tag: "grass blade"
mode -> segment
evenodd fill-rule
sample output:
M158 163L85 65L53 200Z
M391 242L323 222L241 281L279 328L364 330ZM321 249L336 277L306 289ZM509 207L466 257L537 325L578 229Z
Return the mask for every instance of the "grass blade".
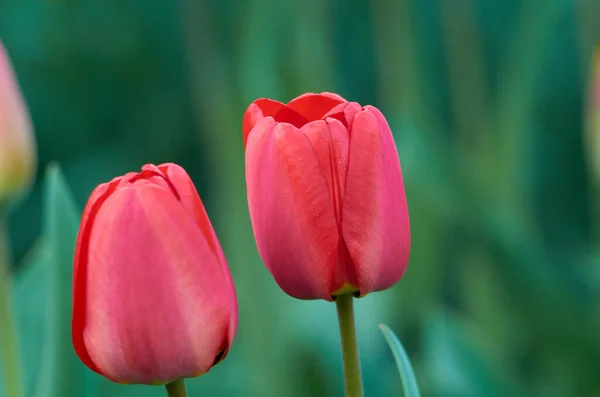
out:
M399 340L390 328L384 324L380 324L380 328L390 347L394 356L403 384L404 396L407 397L420 397L420 392L413 369L407 354Z

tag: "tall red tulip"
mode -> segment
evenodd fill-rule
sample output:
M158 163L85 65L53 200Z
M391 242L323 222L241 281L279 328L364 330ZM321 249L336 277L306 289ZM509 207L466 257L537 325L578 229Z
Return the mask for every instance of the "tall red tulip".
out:
M129 173L97 187L92 194L85 208L78 237L74 261L73 310L72 334L74 346L81 360L91 369L118 383L162 384L203 374L225 357L232 343L237 328L237 305L234 287L223 253L202 203L190 178L182 168L174 164L164 164L159 166L145 165L140 173Z
M246 174L249 211L259 252L265 264L281 288L291 296L302 299L333 299L336 295L352 292L359 296L391 287L402 277L407 266L410 249L409 218L399 158L390 129L382 113L374 107L347 101L334 93L304 94L286 104L269 99L257 99L246 111L243 122L243 134L246 152Z

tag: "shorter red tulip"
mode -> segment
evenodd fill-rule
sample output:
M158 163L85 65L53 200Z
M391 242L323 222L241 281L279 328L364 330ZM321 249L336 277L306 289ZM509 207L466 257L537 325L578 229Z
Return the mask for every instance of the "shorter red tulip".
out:
M243 134L246 151L246 181L250 216L259 252L267 267L281 288L291 296L302 299L332 299L340 294L351 293L361 296L391 287L403 276L408 263L410 248L410 232L408 210L398 154L387 121L378 109L347 101L335 94L304 94L287 104L268 99L257 99L246 111L243 122Z
M224 256L203 205L191 180L182 168L174 164L164 164L159 166L145 165L140 173L130 173L96 187L85 208L77 241L74 266L72 337L75 349L81 360L91 369L118 383L163 384L203 374L225 357L232 343L237 328L237 302L233 283Z

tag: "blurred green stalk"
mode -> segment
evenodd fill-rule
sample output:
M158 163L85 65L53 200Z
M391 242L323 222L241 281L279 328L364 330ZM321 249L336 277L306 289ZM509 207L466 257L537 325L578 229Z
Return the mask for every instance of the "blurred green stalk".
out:
M362 397L363 393L360 364L353 309L353 298L352 294L346 294L337 297L336 302L342 347L345 385L345 393L346 397Z
M6 396L13 397L24 397L22 378L21 375L21 364L19 356L16 332L15 318L13 310L11 291L10 262L10 256L8 244L8 237L6 231L6 225L4 216L0 212L0 361L4 362L5 376L5 386Z
M170 383L166 385L166 389L169 397L187 397L187 393L184 381L185 380L181 379L174 382Z

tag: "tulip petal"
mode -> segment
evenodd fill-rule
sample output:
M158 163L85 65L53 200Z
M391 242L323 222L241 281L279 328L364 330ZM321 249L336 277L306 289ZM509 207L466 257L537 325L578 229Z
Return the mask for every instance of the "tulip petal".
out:
M294 99L288 103L288 106L303 116L309 121L314 121L320 119L329 111L336 106L344 102L344 100L331 95L313 94L306 94Z
M348 132L338 120L330 119L330 123L323 120L318 120L305 125L301 130L307 137L311 144L317 160L321 173L325 179L328 189L330 195L330 199L334 206L337 223L339 222L341 215L342 198L345 186L346 171L348 158L348 147L349 143ZM331 131L329 124L335 124Z
M287 105L280 102L265 98L257 100L250 105L244 114L243 123L243 133L244 145L246 145L248 137L253 127L261 120L266 117L273 117L276 121L289 123L299 128L309 121L298 112L294 110Z
M157 167L166 177L173 186L176 191L180 201L183 206L194 218L197 224L200 228L214 256L218 258L225 277L229 285L229 290L232 295L230 300L234 303L233 307L229 333L229 345L232 343L236 332L238 315L237 310L237 300L233 281L226 260L225 256L219 243L218 239L204 206L192 181L188 174L181 166L171 163L162 164Z
M338 257L333 272L332 284L330 286L330 291L336 291L345 286L356 286L356 277L354 267L347 253L341 230L343 197L345 193L349 150L349 132L339 120L330 117L326 121L320 120L305 125L301 130L309 139L316 156L321 172L327 184L330 202L333 203L336 222L340 239L338 243Z
M298 128L300 128L304 125L309 122L306 118L299 113L289 107L285 107L277 112L273 117L277 122L284 122L292 125Z
M248 136L250 132L254 127L264 116L262 111L259 106L258 107L255 103L251 103L247 109L243 117L242 128L244 148L246 147Z
M249 106L244 115L243 122L243 133L244 143L246 144L248 136L250 132L256 124L264 118L269 116L273 117L281 110L286 108L287 105L278 101L273 100L266 98L262 98L256 100Z
M331 98L340 102L346 102L348 101L341 96L337 94L329 92L322 92L320 93L305 93L293 99L295 100L301 98L315 96L322 96Z
M258 249L265 264L281 288L290 295L302 299L321 299L331 300L330 287L336 262L339 237L333 206L328 193L328 188L309 140L300 130L286 123L275 123L271 119L256 125L249 138L246 150L246 174L249 209Z
M209 246L194 219L169 190L149 181L129 186L122 186L110 195L97 210L93 226L89 232L89 245L95 248L80 259L79 268L85 270L78 278L85 277L87 282L86 294L88 316L83 329L83 338L90 358L104 376L118 382L154 384L198 375L207 371L212 365L220 351L226 348L232 302L227 280L224 276L221 264Z
M408 210L398 155L390 129L382 114L375 108L368 106L355 116L350 135L350 155L343 209L342 232L355 267L361 295L391 287L402 277L407 266L410 252L410 238Z
M343 103L337 106L332 109L326 114L322 117L325 119L329 117L337 119L341 121L344 126L348 129L352 126L355 116L358 112L362 110L361 105L355 102L348 103Z
M93 222L98 209L106 199L110 193L118 184L120 178L116 178L112 182L99 185L92 193L89 199L82 216L80 227L75 249L73 275L73 303L72 334L74 348L79 357L84 364L94 371L101 374L100 370L96 366L90 357L87 351L83 335L83 331L86 327L87 285L87 268L86 264L89 253L89 236Z

